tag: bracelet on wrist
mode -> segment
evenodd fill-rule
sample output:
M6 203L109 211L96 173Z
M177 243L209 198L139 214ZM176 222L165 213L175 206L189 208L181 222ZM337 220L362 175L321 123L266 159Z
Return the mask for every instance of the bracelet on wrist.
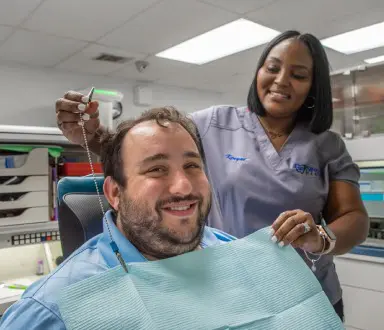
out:
M318 256L317 259L310 258L308 255L307 251L304 250L304 253L307 259L312 263L311 269L314 273L317 269L315 263L321 258L323 254L326 249L326 240L323 234L321 232L320 234L321 239L322 237L323 244L322 249L320 253L309 253L313 255L317 255Z

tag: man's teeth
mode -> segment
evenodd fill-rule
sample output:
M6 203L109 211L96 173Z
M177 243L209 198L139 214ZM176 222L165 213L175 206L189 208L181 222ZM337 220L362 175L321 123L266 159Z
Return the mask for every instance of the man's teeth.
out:
M186 206L172 207L171 206L170 210L177 211L182 211L187 210L192 206L190 205Z

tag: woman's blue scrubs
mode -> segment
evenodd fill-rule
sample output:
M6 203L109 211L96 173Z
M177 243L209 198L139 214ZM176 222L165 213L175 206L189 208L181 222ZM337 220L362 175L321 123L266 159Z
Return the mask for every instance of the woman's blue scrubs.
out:
M342 180L358 186L359 168L353 162L340 136L335 133L328 131L318 135L312 133L303 125L297 125L291 134L280 152L276 151L255 114L246 109L226 106L218 106L199 111L191 115L198 128L206 155L208 172L214 191L217 203L213 205L208 221L208 225L222 230L239 238L243 237L263 227L271 225L281 212L288 210L301 209L312 214L315 220L319 221L327 199L330 180ZM335 269L332 256L324 255L316 264L317 270L315 274L333 305L341 299L341 288ZM302 251L298 249L305 261L309 264Z

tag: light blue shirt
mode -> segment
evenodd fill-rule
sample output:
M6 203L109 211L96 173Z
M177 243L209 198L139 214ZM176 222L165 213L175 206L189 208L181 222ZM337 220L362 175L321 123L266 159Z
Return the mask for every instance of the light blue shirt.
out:
M0 321L0 330L62 330L66 329L56 303L59 295L62 289L70 285L119 265L118 261L110 246L110 240L106 224L103 221L103 232L88 241L63 262L59 267L50 274L30 286L24 293L20 300L10 307L5 313ZM113 237L126 263L135 262L143 262L147 261L143 255L135 248L117 228L112 218L112 214L109 210L106 215L111 231ZM205 226L201 247L203 248L225 243L235 238L222 232Z
M276 151L255 113L248 111L246 107L216 106L190 114L197 127L205 150L207 170L216 199L208 219L208 225L217 228L238 238L246 236L264 227L271 225L281 212L289 210L300 209L310 213L318 223L327 201L330 183L335 180L347 182L358 187L359 169L353 162L341 137L334 132L326 131L320 134L311 133L305 124L297 124L280 151ZM341 298L341 287L335 269L332 256L324 255L316 264L317 270L315 274L333 305ZM310 265L301 249L297 249L304 260Z

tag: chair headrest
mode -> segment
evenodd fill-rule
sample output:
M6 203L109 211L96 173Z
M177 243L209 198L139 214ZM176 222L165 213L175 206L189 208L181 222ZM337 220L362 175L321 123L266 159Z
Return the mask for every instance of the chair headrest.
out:
M57 196L59 204L61 203L65 194L70 193L96 193L95 180L98 187L100 194L103 195L103 190L104 176L96 176L95 178L91 176L85 177L65 177L59 180L57 187Z
M102 222L103 213L102 212L99 199L96 193L68 193L63 197L63 201L72 212L74 216L78 219L84 229L86 229L93 221ZM104 209L106 212L109 208L108 202L102 194L101 199ZM95 233L97 234L101 232Z
M58 209L59 221L59 228L63 253L63 257L66 258L73 252L88 240L103 232L103 225L102 220L103 216L98 195L97 196L94 177L65 177L59 181L57 188L57 193L59 205ZM103 177L95 177L99 190L102 204L106 212L109 208L109 204L103 194L102 186L104 181Z

